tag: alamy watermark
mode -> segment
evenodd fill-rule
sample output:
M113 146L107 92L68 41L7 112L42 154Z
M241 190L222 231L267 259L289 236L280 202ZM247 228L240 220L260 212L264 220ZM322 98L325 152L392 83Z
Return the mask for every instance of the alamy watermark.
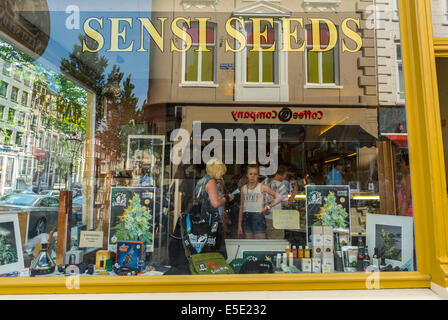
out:
M188 164L196 164L207 163L212 159L218 159L226 164L251 164L258 163L260 166L260 175L270 175L275 174L278 168L278 129L269 129L269 136L267 129L259 129L249 128L244 131L241 129L224 129L224 136L220 130L212 128L208 128L202 132L202 128L200 120L193 122L193 129L192 133L185 129L180 128L174 130L171 134L170 139L174 145L171 154L171 160L173 165ZM208 144L203 147L203 142L209 142ZM247 163L244 159L247 154ZM225 157L222 156L225 151Z

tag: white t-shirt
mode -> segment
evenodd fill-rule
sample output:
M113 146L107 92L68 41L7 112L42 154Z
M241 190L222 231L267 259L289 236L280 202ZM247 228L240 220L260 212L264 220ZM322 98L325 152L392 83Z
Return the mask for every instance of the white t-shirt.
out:
M272 207L269 214L264 217L267 219L273 219L273 210L280 210L283 208L282 203L283 201L287 201L288 199L288 190L285 184L281 181L273 180L273 179L268 183L269 188L276 192L280 194L282 198L282 202L281 202L276 205ZM270 194L266 194L265 200L265 204L267 205L272 202L275 198L271 195Z
M256 187L253 189L249 189L246 184L242 189L244 195L243 212L261 212L263 208L264 204L264 197L261 191L261 183L258 183Z

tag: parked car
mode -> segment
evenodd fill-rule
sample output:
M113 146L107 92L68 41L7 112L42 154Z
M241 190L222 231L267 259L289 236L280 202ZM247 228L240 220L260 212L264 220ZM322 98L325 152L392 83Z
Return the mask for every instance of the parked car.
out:
M45 190L40 192L39 191L39 195L50 196L59 197L60 191L58 190Z
M49 233L53 227L57 227L58 218L59 198L50 196L46 196L34 194L9 194L0 198L0 212L29 212L27 239L30 239L42 233Z

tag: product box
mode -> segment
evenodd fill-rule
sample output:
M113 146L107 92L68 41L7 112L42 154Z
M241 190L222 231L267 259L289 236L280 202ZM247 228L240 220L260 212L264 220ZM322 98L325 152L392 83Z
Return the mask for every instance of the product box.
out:
M302 259L301 260L301 268L300 270L305 273L311 273L312 269L312 260L308 258L304 258Z
M312 237L312 246L313 248L318 247L323 247L323 228L320 226L313 226L311 227Z
M143 272L146 267L145 252L146 254L146 246L144 242L138 241L117 241L116 246L116 263L121 267L129 267L137 269L139 272Z
M98 270L106 270L106 261L110 259L111 257L111 252L107 250L98 250L96 254L96 265L95 269Z
M333 228L331 227L324 226L323 228L322 226L323 234L323 247L334 247L334 241Z
M324 270L328 272L334 272L334 255L332 254L325 253L323 254L322 263L322 272L324 272ZM324 265L328 265L330 267L324 267Z
M64 258L64 264L67 265L78 265L82 263L83 259L83 251L81 250L73 250L66 252Z
M321 259L322 257L323 252L323 248L321 247L313 247L312 252L312 256L313 258L317 258Z
M321 271L321 259L319 258L313 258L312 261L312 272L315 273L320 273Z

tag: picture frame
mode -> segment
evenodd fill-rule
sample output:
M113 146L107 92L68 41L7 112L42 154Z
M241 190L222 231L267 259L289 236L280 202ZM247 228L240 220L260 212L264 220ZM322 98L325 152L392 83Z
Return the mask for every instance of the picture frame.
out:
M0 256L0 274L9 273L17 271L17 272L24 268L24 264L22 244L18 217L17 214L0 214L0 252L2 253Z
M340 231L347 231L351 240L350 233L351 229L350 208L350 185L344 185L337 186L333 185L308 185L305 187L306 201L306 237L308 245L311 246L312 242L311 235L311 227L314 225L322 225L329 226ZM341 213L345 213L344 226L340 225L340 223L336 224L339 219L329 219L330 221L334 221L335 224L330 223L324 224L317 224L320 215L325 206L331 206L337 208Z
M111 187L111 201L109 219L108 241L109 250L115 251L117 241L142 241L146 243L146 252L154 252L154 247L155 225L157 212L156 208L157 198L155 187ZM126 221L122 219L128 212L136 212L132 219L138 219L137 215L145 215L144 219L148 219L148 213L152 216L147 222L149 227L144 230L129 230L126 226ZM136 232L140 232L140 237L137 237Z
M369 249L369 255L373 256L375 248L378 248L379 255L384 256L386 265L391 265L394 267L407 268L409 272L414 270L414 221L413 217L375 214L367 214L366 221L366 243Z

